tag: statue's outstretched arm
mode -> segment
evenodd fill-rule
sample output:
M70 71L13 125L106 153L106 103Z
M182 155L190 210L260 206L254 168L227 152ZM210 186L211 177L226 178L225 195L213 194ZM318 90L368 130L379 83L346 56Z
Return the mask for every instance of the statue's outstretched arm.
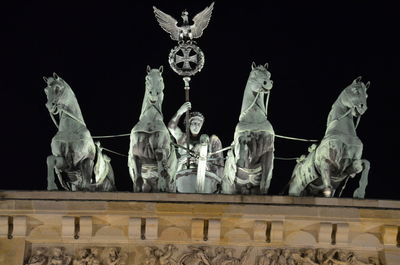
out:
M189 102L185 102L179 109L176 113L171 119L168 124L168 129L173 136L176 140L178 144L184 144L185 140L185 135L182 131L178 126L179 122L181 117L186 111L191 109L191 103Z

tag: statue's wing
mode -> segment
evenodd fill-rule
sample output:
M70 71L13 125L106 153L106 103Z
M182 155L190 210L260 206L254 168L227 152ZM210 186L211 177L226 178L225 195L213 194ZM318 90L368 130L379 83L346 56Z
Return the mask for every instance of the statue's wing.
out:
M177 20L176 20L171 16L167 14L153 6L154 12L157 20L159 24L163 30L170 34L170 37L174 40L178 41L179 39L179 28L177 25Z
M194 24L191 27L192 37L194 38L198 38L202 35L204 30L208 25L211 17L214 4L214 2L208 7L207 7L202 11L196 15L193 19Z

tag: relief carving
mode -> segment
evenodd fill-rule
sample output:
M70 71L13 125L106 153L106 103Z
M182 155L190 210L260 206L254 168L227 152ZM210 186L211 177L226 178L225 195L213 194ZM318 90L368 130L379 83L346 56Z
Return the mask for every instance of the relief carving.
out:
M380 265L382 264L377 257L368 257L366 261L355 254L354 252L350 251L334 249L330 250L322 249L313 249L303 249L299 250L293 249L266 249L262 250L262 255L257 256L257 260L256 265Z
M154 246L148 246L144 248L145 252L145 256L142 265L176 265L177 263L172 257L173 253L178 249L173 245L169 244L164 247L164 250Z
M173 245L166 245L163 251L161 248L154 246L148 246L144 248L145 254L140 265L244 265L248 264L248 261L252 247L248 247L244 250L242 252L239 258L234 256L235 249L232 248L216 247L213 254L210 246L188 246L189 251L185 250L173 258L173 253L179 249Z
M327 264L328 265L345 265L349 264L354 265L379 265L381 264L377 258L373 257L368 257L368 260L366 261L361 260L355 253L351 251L340 250L334 249L336 250L333 250L327 255L323 265Z
M98 260L96 256L97 253L96 252L92 253L91 250L91 249L80 249L77 254L74 260L73 265L90 265L98 263Z
M104 264L105 265L124 265L127 263L127 259L128 257L127 253L123 252L118 248L108 248L106 252L105 250L104 253L106 253L106 256L103 262Z
M38 247L40 248L36 248L26 264L27 265L47 265L47 262L48 258L45 254L47 251L47 249L42 247Z
M71 263L72 257L69 255L65 253L65 248L63 247L55 247L51 249L49 258L48 265L70 265Z
M235 255L236 248L228 248L219 246L215 247L209 246L188 246L187 249L179 249L173 245L167 245L162 248L154 246L149 246L145 247L145 255L143 261L140 265L382 265L378 258L374 257L361 258L351 251L335 249L315 249L311 248L305 249L292 249L288 248L280 249L261 249L253 251L254 247L248 247L241 251L240 255ZM173 255L177 252L175 258Z
M121 248L113 247L89 247L79 248L76 250L69 249L68 253L66 248L58 246L54 247L44 247L40 246L33 249L31 256L27 258L25 265L127 265L128 254L121 250ZM69 254L70 253L76 253L74 254Z
M251 252L253 248L252 247L248 247L244 250L243 250L239 258L234 257L233 255L234 249L225 249L225 253L226 255L225 260L223 260L221 264L224 265L243 265L248 264L248 260L250 256L250 252Z
M262 255L257 257L256 265L297 265L298 261L295 259L298 254L294 251L289 249L285 249L281 250L277 249L265 249L262 251Z
M378 257L343 249L283 248L233 247L212 246L198 245L177 245L168 244L163 246L147 246L143 248L138 245L133 256L138 258L131 264L138 265L382 265L384 264ZM124 247L86 246L79 245L51 246L36 245L32 248L25 260L24 265L128 265L128 253Z
M95 247L90 248L84 248L78 249L77 254L74 260L73 265L123 265L127 264L128 255L119 248L109 247L110 248Z

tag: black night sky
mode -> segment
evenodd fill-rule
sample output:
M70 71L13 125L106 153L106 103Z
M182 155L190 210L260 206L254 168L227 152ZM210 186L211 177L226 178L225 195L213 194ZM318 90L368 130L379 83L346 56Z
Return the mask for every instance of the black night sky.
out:
M274 84L269 105L269 118L277 134L313 139L322 139L329 110L341 91L361 74L364 81L371 80L367 109L356 132L364 144L364 157L372 162L366 198L400 199L399 185L399 109L399 61L397 40L399 32L398 8L378 2L358 1L320 1L316 4L305 1L288 2L256 1L228 1L216 0L210 24L197 42L205 54L206 60L204 69L192 79L190 95L193 109L207 116L202 133L219 135L225 147L231 143L240 112L243 93L253 60L259 65L268 62ZM138 120L144 92L144 80L147 64L154 68L164 65L165 96L163 106L164 120L168 121L184 101L183 80L169 68L167 60L169 52L176 44L159 26L154 17L152 5L179 19L181 11L187 8L190 19L213 1L194 1L170 0L166 1L123 1L82 1L78 3L53 1L31 1L22 3L2 4L0 11L3 21L1 31L0 84L2 96L1 152L2 156L0 190L46 190L46 157L51 153L50 142L56 131L45 106L46 99L42 75L50 76L54 71L67 81L77 96L86 123L93 136L128 133ZM269 194L278 195L289 179L296 162L276 160ZM132 184L128 171L126 158L111 154L118 191L132 191ZM281 157L295 157L307 152L308 143L276 139L275 155ZM127 154L130 137L101 140L104 147ZM358 179L350 180L344 196L349 198L358 183Z

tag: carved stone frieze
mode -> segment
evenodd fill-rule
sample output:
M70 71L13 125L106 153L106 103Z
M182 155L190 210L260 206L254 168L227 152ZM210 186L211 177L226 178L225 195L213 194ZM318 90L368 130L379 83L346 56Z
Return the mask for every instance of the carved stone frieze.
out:
M67 252L65 247L61 246L57 246L53 247L38 247L33 249L32 253L28 259L27 260L26 264L29 265L70 265L73 257L68 253Z
M166 245L164 246L148 246L144 247L144 255L139 259L139 265L185 265L382 265L378 256L360 255L352 251L340 249L319 249L309 248L305 249L283 248L267 248L245 247L231 247L196 245L182 246ZM139 253L143 252L139 249Z
M177 264L175 259L172 257L174 253L174 252L178 250L174 245L168 244L170 245L167 245L162 248L154 246L148 246L144 247L144 252L145 254L140 264L147 265L173 265Z
M121 248L115 247L93 247L91 248L82 248L78 249L76 254L73 265L123 265L127 264L127 259L128 257L127 253L121 251Z
M93 246L85 247L77 247L73 245L67 245L65 246L45 246L33 247L25 259L25 265L128 265L128 253L119 247L91 247Z
M117 247L107 246L81 246L73 244L67 245L42 246L44 245L31 246L26 255L24 265L126 265L130 264L135 265L383 265L384 263L379 258L378 253L365 253L346 249L302 248L276 248L225 246L195 245L174 245L170 244L164 245L130 246ZM128 259L129 255L133 257L129 263Z

